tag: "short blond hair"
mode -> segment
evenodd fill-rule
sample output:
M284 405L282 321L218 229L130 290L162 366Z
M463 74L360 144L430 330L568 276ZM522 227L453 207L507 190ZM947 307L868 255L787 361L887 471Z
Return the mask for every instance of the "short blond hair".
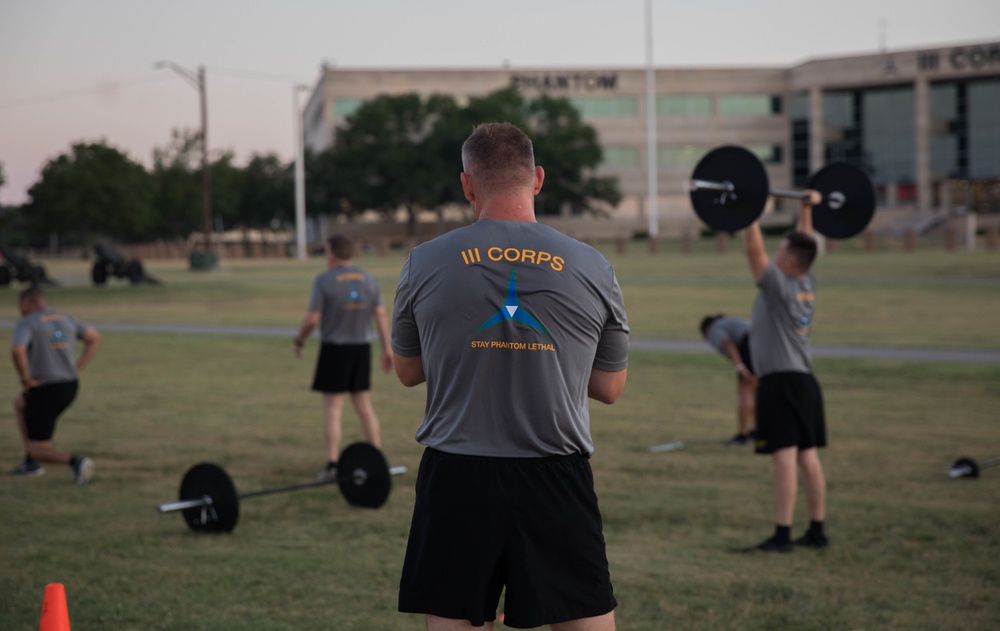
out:
M463 170L468 174L487 191L529 187L534 183L535 167L532 142L525 132L518 127L508 122L480 123L462 145Z

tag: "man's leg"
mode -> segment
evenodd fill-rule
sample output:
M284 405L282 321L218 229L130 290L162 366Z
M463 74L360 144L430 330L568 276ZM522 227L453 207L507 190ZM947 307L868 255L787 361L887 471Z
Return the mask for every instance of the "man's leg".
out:
M437 616L429 615L425 618L428 631L461 631L474 629L479 630L492 631L493 627L493 622L488 621L481 627L473 627L470 621L466 620L443 618Z
M352 402L359 417L361 422L362 430L366 440L374 446L381 448L381 441L380 422L375 411L371 398L371 390L366 390L351 393Z
M745 436L754 429L755 423L755 388L752 380L741 379L738 386L738 426L739 434Z
M774 518L777 526L790 527L792 523L797 489L797 475L796 464L798 452L798 447L786 447L772 453L772 459L774 483Z
M22 440L22 444L23 444L27 453L28 446L28 437L27 428L25 420L25 403L23 393L19 393L13 400L13 405L15 413L15 417Z
M615 625L614 610L606 614L599 616L586 618L560 623L549 625L553 631L615 631Z
M825 521L826 503L826 485L824 471L816 448L810 448L798 452L798 466L802 469L810 521L821 522Z
M29 440L26 445L28 454L36 461L46 463L63 464L67 465L71 464L72 458L71 454L66 453L59 450L54 447L53 441L49 440L43 441L37 441Z
M329 462L336 462L339 456L342 437L342 425L341 421L344 401L344 393L323 393L324 407L324 434L327 450L327 457Z

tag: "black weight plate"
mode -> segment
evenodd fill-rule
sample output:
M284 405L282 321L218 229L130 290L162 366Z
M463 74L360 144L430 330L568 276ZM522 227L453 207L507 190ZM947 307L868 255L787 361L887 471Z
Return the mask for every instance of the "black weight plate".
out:
M871 180L859 167L843 162L834 162L825 166L810 177L808 187L821 193L823 199L821 203L813 208L813 227L820 233L831 239L844 239L860 234L869 224L874 214L876 206L876 194ZM838 208L833 196L836 192L843 195L843 203Z
M952 465L952 469L968 468L968 473L960 477L970 477L975 478L979 477L980 470L974 459L968 458L960 458Z
M716 231L735 231L747 227L762 214L769 195L769 180L762 162L751 152L744 147L727 145L713 149L698 162L692 175L693 180L733 183L734 189L732 193L721 191L691 188L690 197L695 212L704 223Z
M338 485L346 501L353 506L371 508L379 508L387 501L391 487L391 477L387 461L379 449L369 443L359 442L350 445L341 453L337 468Z
M185 521L192 530L202 532L230 532L235 526L239 516L239 498L233 481L223 468L213 463L199 463L188 470L181 482L179 497L181 501L201 498L207 496L212 497L212 505L185 509L182 513Z

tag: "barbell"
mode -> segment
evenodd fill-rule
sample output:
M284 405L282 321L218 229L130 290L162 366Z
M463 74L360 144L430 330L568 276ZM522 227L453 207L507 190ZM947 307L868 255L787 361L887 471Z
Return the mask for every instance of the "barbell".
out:
M988 460L978 464L974 459L968 457L964 457L957 460L952 464L947 473L950 478L970 477L974 478L978 478L981 470L987 468L1000 464L1000 457Z
M741 146L727 145L713 149L698 162L692 175L689 194L695 212L704 223L714 230L733 232L745 228L761 216L769 196L797 199L806 199L805 192L770 188L767 173L761 160L749 150ZM842 239L857 235L865 229L874 215L876 204L875 190L870 179L861 169L844 162L833 162L825 166L810 177L807 188L820 192L821 202L813 207L813 225L816 231L829 238Z
M385 503L391 489L391 476L404 474L407 470L405 466L390 467L381 451L369 443L359 442L350 445L341 452L335 477L292 485L270 488L239 494L230 476L221 466L208 462L196 464L187 471L181 481L178 501L158 505L159 513L182 512L186 524L194 531L216 533L232 531L238 521L240 500L337 483L344 498L353 506L377 509Z

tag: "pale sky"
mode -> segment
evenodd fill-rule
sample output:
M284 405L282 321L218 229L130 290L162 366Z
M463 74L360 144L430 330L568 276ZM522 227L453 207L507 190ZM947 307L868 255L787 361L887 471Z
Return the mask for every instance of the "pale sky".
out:
M644 0L169 0L0 0L0 160L8 182L0 191L0 202L22 203L45 163L77 142L104 140L149 167L153 148L167 145L172 129L199 127L197 90L169 70L153 70L153 63L166 59L193 70L203 64L207 69L210 149L234 151L240 165L253 153L275 152L284 160L291 160L294 147L292 89L294 81L314 85L323 61L350 68L499 68L506 60L514 69L641 67L646 64ZM680 2L653 0L654 63L658 66L790 66L809 59L876 53L883 34L889 51L1000 40L1000 0L703 0Z

